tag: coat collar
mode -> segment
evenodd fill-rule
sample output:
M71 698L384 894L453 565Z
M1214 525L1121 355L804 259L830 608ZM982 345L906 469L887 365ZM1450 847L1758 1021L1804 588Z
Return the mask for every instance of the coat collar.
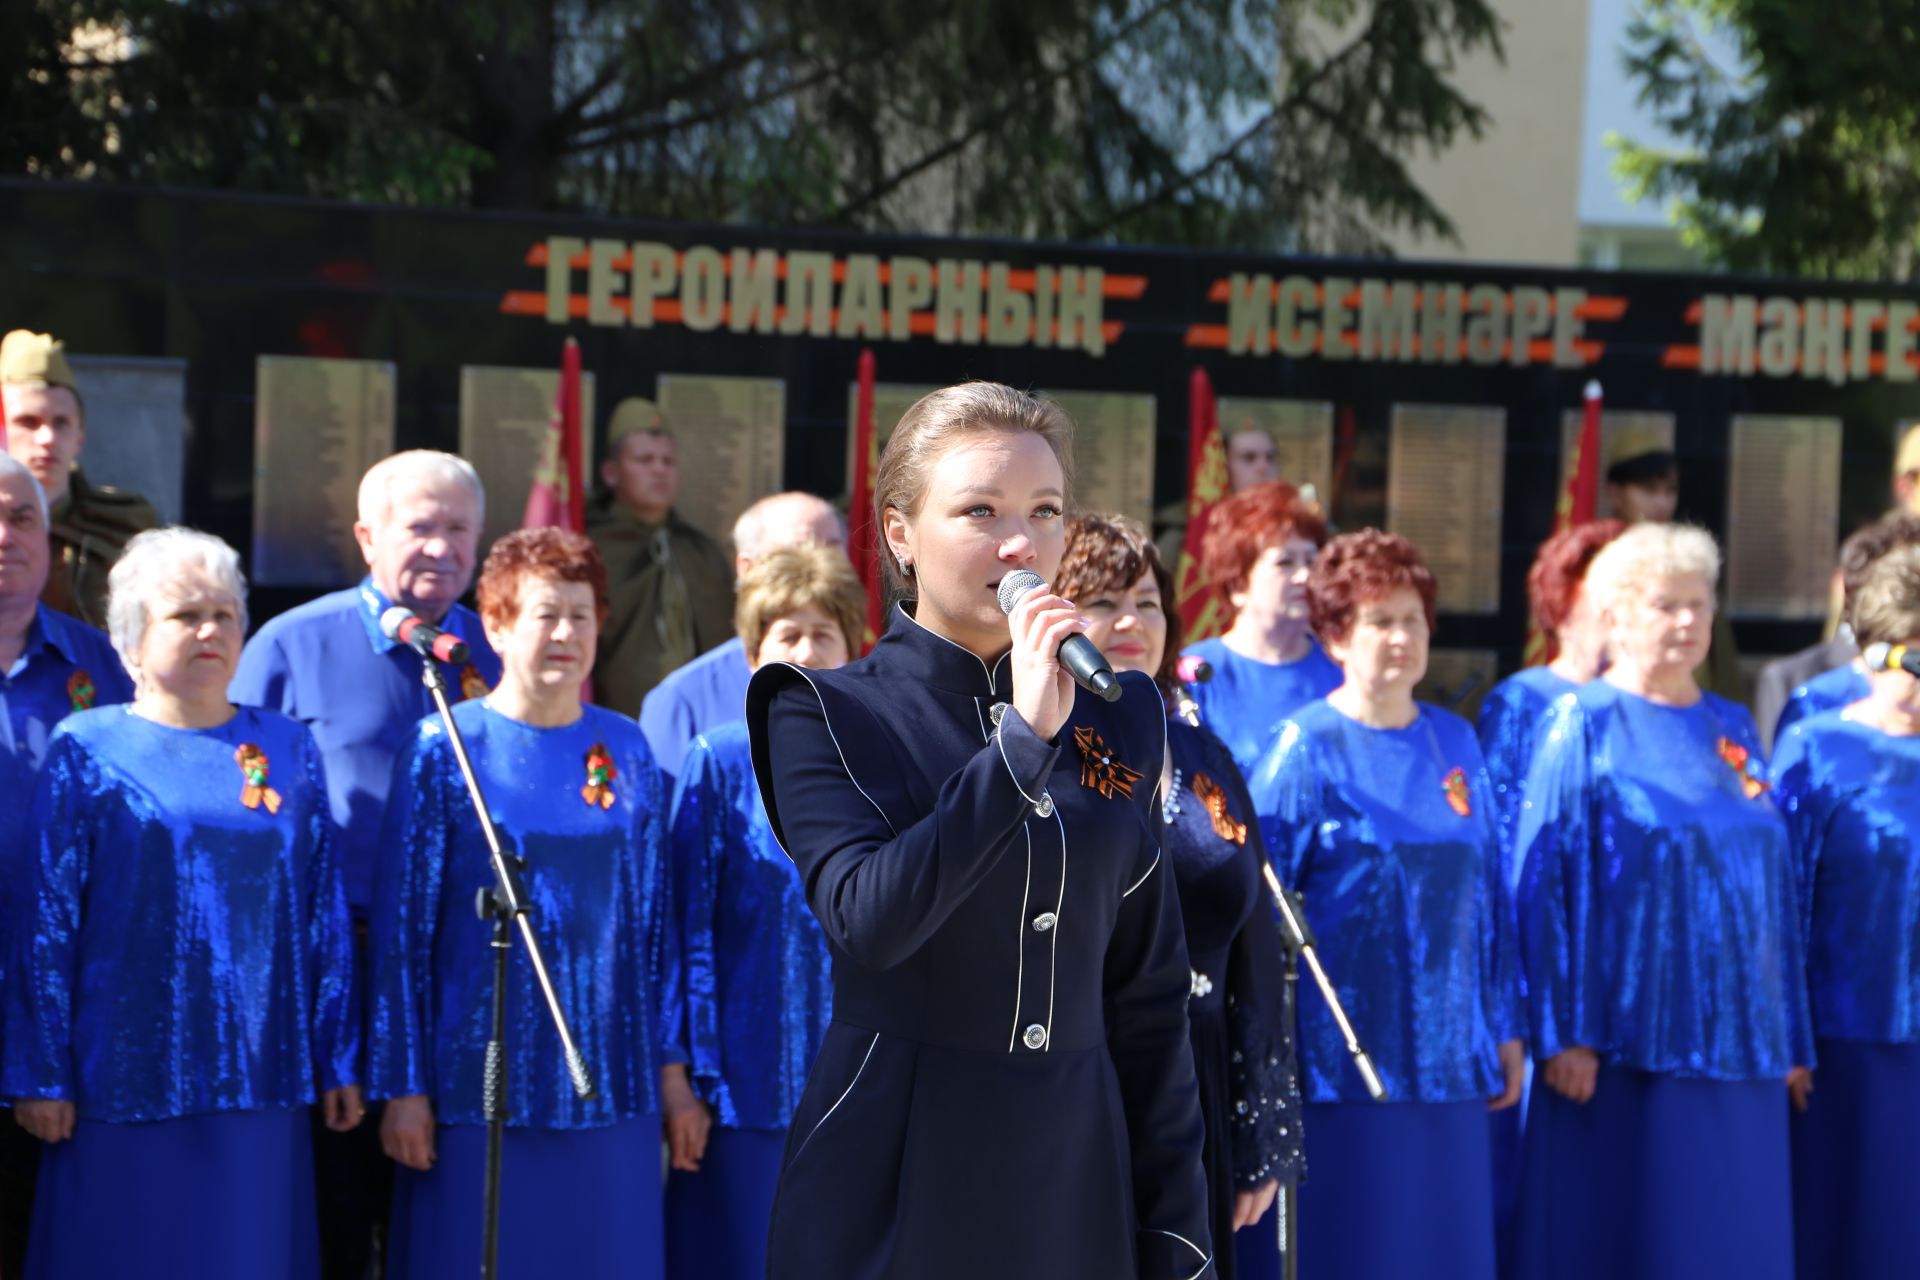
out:
M986 662L976 654L917 623L903 603L895 605L888 632L877 644L871 657L888 669L940 690L974 697L1010 699L1012 683L1009 655L1002 655L993 665Z

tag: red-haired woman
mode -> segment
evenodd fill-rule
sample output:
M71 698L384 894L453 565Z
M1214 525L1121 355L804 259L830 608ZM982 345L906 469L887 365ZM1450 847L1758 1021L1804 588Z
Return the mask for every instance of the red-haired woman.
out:
M1297 707L1323 696L1341 683L1341 673L1316 642L1307 616L1306 590L1308 575L1329 534L1323 518L1291 485L1276 481L1254 486L1225 500L1212 512L1201 556L1208 581L1218 587L1234 609L1233 621L1224 635L1189 646L1185 653L1205 660L1213 670L1212 680L1191 690L1210 729L1227 745L1243 773L1250 776L1271 748L1280 723Z
M662 1106L676 1117L669 1132L675 1167L691 1167L704 1144L704 1118L687 1081L670 898L662 780L636 722L580 700L608 603L605 570L590 540L555 529L514 531L495 544L482 570L477 597L489 641L504 663L502 681L487 698L462 703L453 711L503 838L525 862L525 882L554 984L598 1087L593 1099L577 1098L530 964L515 956L507 970L507 1105L500 1254L502 1274L659 1279L663 1269L660 1139ZM474 917L474 891L494 883L488 852L440 722L428 718L397 761L369 942L372 970L369 1069L375 1095L389 1098L380 1136L401 1167L396 1182L389 1275L471 1277L479 1268L482 1171L486 1138L482 1085L492 973L489 925Z
M1301 1192L1301 1276L1387 1280L1438 1273L1460 1280L1494 1276L1494 1230L1486 1110L1518 1101L1523 1057L1517 951L1483 758L1470 725L1446 711L1416 703L1412 691L1426 669L1437 587L1416 548L1404 538L1370 529L1333 539L1316 563L1308 588L1312 625L1344 672L1340 688L1295 712L1250 788L1266 846L1283 881L1301 892L1327 966L1390 1094L1384 1105L1368 1100L1325 1003L1311 990L1301 996L1298 1043L1305 1094L1308 1179Z

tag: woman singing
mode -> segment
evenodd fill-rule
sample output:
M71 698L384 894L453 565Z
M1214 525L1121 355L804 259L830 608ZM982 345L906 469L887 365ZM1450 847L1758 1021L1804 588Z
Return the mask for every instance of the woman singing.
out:
M661 1116L665 1108L674 1163L691 1168L704 1142L705 1117L687 1084L660 775L635 721L580 701L606 605L606 574L592 543L582 535L546 528L512 532L493 545L476 591L489 642L504 664L501 683L485 698L460 703L454 713L503 840L525 863L524 879L546 963L598 1090L590 1100L577 1097L529 959L517 946L508 959L506 1111L499 1249L501 1275L657 1280L663 1272ZM389 1273L399 1280L471 1276L479 1271L486 1139L483 1080L492 988L491 923L475 916L475 893L495 882L490 856L447 737L437 718L428 718L396 762L369 941L373 994L369 1025L369 1075L375 1095L389 1098L381 1128L383 1147L401 1165L395 1186Z
M1516 1231L1516 1273L1531 1280L1742 1278L1784 1280L1792 1271L1786 1092L1790 1081L1803 1091L1813 1051L1789 845L1750 717L1742 707L1699 689L1694 674L1709 650L1719 554L1709 534L1688 526L1642 523L1608 544L1589 567L1585 585L1607 618L1609 670L1559 703L1534 760L1515 847L1522 852L1519 919L1537 1066L1529 1103Z
M1057 407L996 384L972 383L933 392L905 413L880 462L874 499L889 580L907 599L873 654L834 673L771 664L755 674L747 703L755 766L773 830L793 859L834 958L833 1020L792 1123L771 1224L773 1280L979 1280L986 1276L1045 1275L1063 1280L1193 1280L1212 1268L1201 1120L1188 1039L1187 997L1192 981L1171 873L1162 860L1152 817L1165 738L1162 708L1149 679L1125 672L1117 704L1080 696L1056 658L1060 643L1088 625L1070 602L1040 589L1002 613L995 596L1002 577L1021 569L1052 577L1063 552L1072 424Z
M229 704L226 693L245 633L245 586L235 551L208 535L174 527L135 536L110 574L109 633L137 687L133 703L80 712L63 721L49 748L31 815L7 815L39 833L16 927L18 956L7 994L4 1084L19 1123L45 1143L26 1269L36 1279L187 1275L208 1280L308 1279L320 1273L308 1105L318 1100L330 1128L348 1130L362 1119L347 913L318 750L306 728L279 713Z
M1795 1244L1798 1280L1868 1280L1873 1277L1920 1275L1920 1217L1911 1212L1913 1152L1920 1147L1920 845L1920 682L1903 670L1873 671L1867 696L1845 709L1814 714L1795 723L1779 742L1774 766L1798 873L1810 997L1818 1058L1817 1089L1801 1090L1801 1112L1790 1118ZM1920 547L1904 546L1873 562L1853 602L1852 625L1860 644L1920 645Z
M1223 1278L1278 1275L1278 1225L1268 1217L1281 1178L1296 1179L1301 1167L1300 1094L1289 1022L1284 1016L1285 961L1278 921L1260 872L1264 851L1241 773L1223 744L1208 730L1170 714L1167 727L1169 752L1161 793L1162 843L1175 875L1193 978L1189 1010L1194 1061L1206 1134L1205 1156L1217 1268ZM1149 673L1169 702L1176 691L1172 657L1178 653L1179 618L1167 609L1174 583L1143 528L1123 516L1082 515L1072 520L1056 590L1079 603L1091 623L1088 635L1116 669Z
M672 832L676 907L681 911L689 1048L695 1085L716 1122L697 1170L675 1170L669 1178L666 1201L669 1280L763 1280L767 1272L767 1231L787 1129L830 1019L830 960L819 924L810 912L795 868L774 838L754 779L746 725L736 721L694 737L682 762ZM839 668L856 651L866 615L866 591L839 547L800 546L764 552L738 587L735 622L750 667L781 661L817 671Z
M1523 1055L1517 953L1486 774L1478 742L1464 720L1412 697L1426 669L1437 587L1416 548L1404 538L1370 529L1332 539L1317 561L1308 589L1313 627L1345 674L1339 689L1297 710L1250 786L1264 837L1281 879L1301 893L1330 975L1389 1092L1385 1104L1369 1099L1326 1003L1312 990L1300 999L1300 1053L1307 1099L1307 1178L1301 1193L1301 1275L1309 1280L1402 1280L1414 1276L1491 1280L1495 1261L1487 1109L1511 1107L1520 1095Z

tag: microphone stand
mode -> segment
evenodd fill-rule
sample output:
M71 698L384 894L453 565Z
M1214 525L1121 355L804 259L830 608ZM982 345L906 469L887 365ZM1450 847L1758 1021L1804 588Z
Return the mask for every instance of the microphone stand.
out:
M431 695L462 774L490 854L496 883L476 891L476 910L481 920L492 920L493 976L490 1031L483 1073L483 1109L488 1125L484 1186L482 1280L494 1280L497 1275L502 1152L506 1114L507 1059L505 1050L507 962L516 923L559 1036L574 1090L583 1100L594 1096L595 1089L590 1070L571 1033L549 973L530 918L531 909L521 875L523 861L504 850L463 739L452 714L438 661L423 654L423 681Z
M1337 994L1319 960L1314 935L1290 895L1280 883L1269 860L1260 859L1265 882L1279 910L1287 956L1283 990L1283 1025L1296 1026L1298 961L1304 959L1341 1033L1370 1097L1378 1103L1387 1099L1386 1089L1356 1033ZM1276 1218L1283 1280L1298 1280L1298 1186L1289 1178L1280 1182Z

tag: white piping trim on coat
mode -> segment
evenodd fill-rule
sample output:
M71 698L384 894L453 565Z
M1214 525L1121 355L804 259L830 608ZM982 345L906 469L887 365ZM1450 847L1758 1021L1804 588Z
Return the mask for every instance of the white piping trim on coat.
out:
M801 1145L795 1152L793 1160L788 1162L789 1166L798 1159L820 1129L851 1093L861 1077L877 1045L878 1033L876 1032L862 1061L853 1078L840 1096L815 1125Z
M1019 1039L1024 970L1024 950L1025 934L1028 924L1026 915L1030 890L1033 858L1030 830L1023 820L1022 828L1027 844L1027 870L1022 902L1017 923L1018 932L1016 942L1017 959L1016 990L1014 1013L1008 1048L1009 1053L1013 1052Z
M1186 1280L1198 1280L1198 1277L1205 1273L1212 1264L1213 1256L1203 1251L1191 1241L1182 1236L1170 1231L1148 1228L1148 1232L1164 1235L1177 1240L1191 1248L1197 1255L1201 1256L1203 1260L1199 1270L1191 1274Z
M1050 959L1049 1000L1046 1028L1048 1037L1046 1046L1047 1052L1051 1051L1051 1035L1055 1006L1058 942L1062 927L1062 914L1067 866L1067 844L1063 821L1056 805L1054 817L1060 833L1061 847L1060 887L1054 911L1055 921L1051 931L1052 950Z
M790 663L780 663L802 676L821 707L823 722L827 728L848 779L888 825L890 832L897 836L899 830L881 807L857 780L839 743L828 713L825 700L805 669ZM792 862L791 852L787 850L783 840L776 833L776 841Z

